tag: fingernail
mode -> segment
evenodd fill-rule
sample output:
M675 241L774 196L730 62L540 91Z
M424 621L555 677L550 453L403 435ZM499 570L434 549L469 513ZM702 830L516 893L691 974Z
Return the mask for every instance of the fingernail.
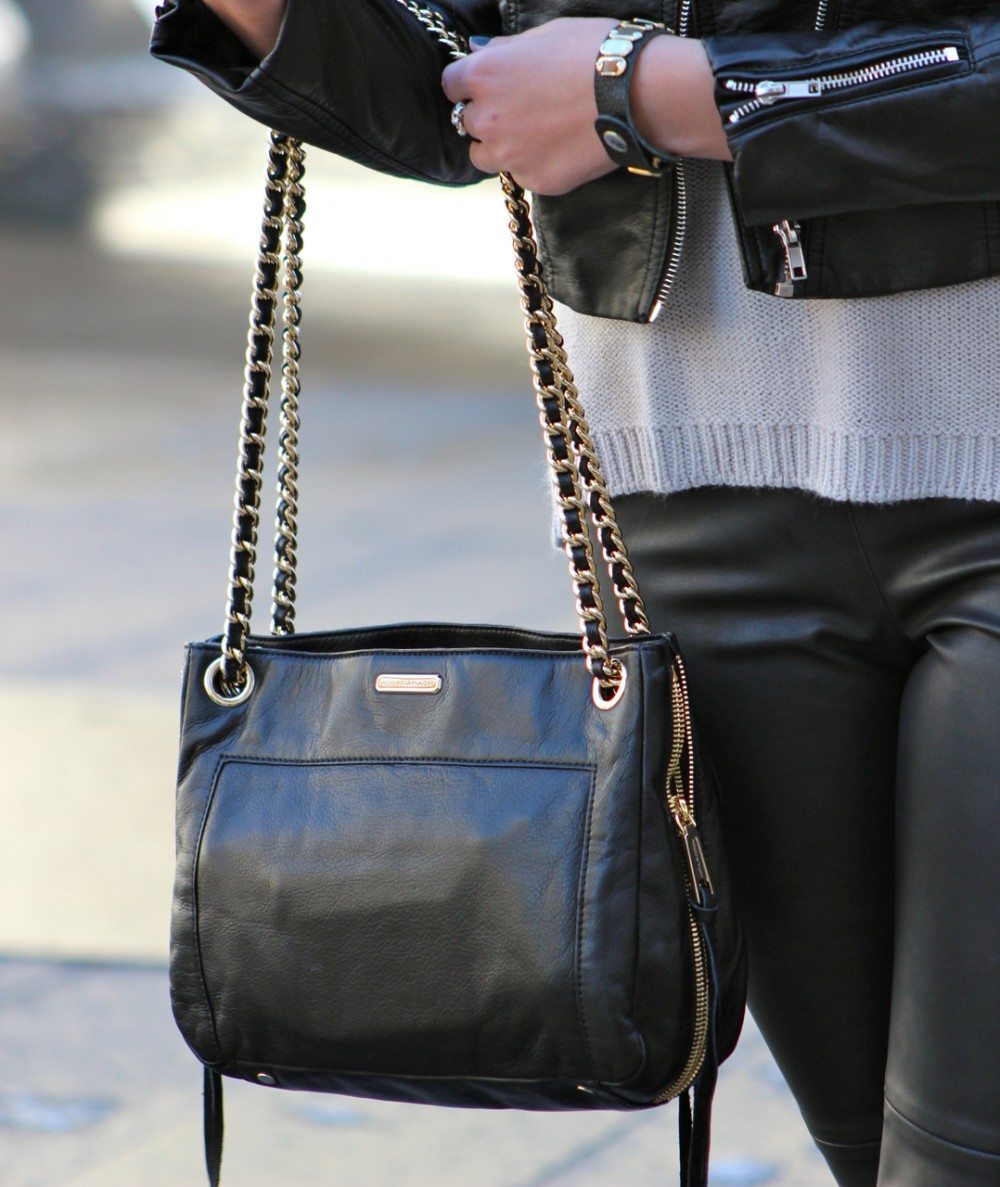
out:
M473 35L469 37L469 44L479 47L487 45L492 39L491 37L482 35Z

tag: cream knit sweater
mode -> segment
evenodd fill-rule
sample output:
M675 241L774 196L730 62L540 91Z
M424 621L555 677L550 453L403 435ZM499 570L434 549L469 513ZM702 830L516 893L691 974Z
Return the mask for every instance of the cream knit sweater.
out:
M663 492L704 485L801 487L832 499L877 502L935 496L1000 500L1000 276L947 287L863 299L781 299L745 289L727 202L721 161L688 160L689 226L679 273L659 319L650 325L583 316L558 303L558 320L612 493Z

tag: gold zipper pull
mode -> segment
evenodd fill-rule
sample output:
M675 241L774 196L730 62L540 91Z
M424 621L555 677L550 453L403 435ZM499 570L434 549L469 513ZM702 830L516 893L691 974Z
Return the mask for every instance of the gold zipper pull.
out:
M685 800L681 797L675 795L670 798L671 813L680 834L688 867L689 880L693 891L698 894L699 902L703 904L705 891L710 896L714 897L715 893L699 831L696 823Z

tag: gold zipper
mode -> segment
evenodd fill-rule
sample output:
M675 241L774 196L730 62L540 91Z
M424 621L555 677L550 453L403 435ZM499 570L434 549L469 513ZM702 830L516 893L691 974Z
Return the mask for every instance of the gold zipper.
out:
M672 730L672 750L668 766L666 793L667 803L683 846L687 864L686 881L692 894L700 898L702 888L713 889L694 815L695 801L693 735L685 670L680 655L675 655L671 675ZM695 1007L691 1046L686 1062L677 1077L653 1098L653 1104L665 1103L687 1090L699 1074L705 1058L711 1006L711 992L703 938L689 901L687 906L688 926L690 932L695 996ZM685 750L687 758L687 788L682 766Z

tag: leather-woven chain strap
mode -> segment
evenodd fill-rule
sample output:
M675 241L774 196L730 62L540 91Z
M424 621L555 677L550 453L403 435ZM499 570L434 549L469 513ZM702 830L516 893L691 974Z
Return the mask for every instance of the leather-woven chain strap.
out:
M262 472L279 284L282 289L282 393L271 628L274 634L293 633L296 567L298 427L298 375L302 231L304 154L300 143L275 131L271 133L261 234L250 312L231 547L228 597L220 657L206 675L206 688L215 699L228 704L242 703L253 690L253 673L245 658L253 594L263 478Z
M231 553L229 593L221 654L206 678L206 687L220 703L239 704L253 691L253 672L246 659L258 535L263 456L279 285L282 293L282 395L272 615L272 633L289 635L294 629L297 511L298 380L304 153L300 141L272 131L260 246L250 316ZM625 687L625 668L609 651L607 624L587 522L588 511L612 579L626 632L643 635L651 629L620 532L541 271L525 193L508 173L499 177L508 211L534 387L561 514L564 545L569 556L586 664L594 679L594 700L600 708L610 708L620 699ZM422 23L454 60L468 54L466 40L447 26L439 13L413 0L397 0Z

